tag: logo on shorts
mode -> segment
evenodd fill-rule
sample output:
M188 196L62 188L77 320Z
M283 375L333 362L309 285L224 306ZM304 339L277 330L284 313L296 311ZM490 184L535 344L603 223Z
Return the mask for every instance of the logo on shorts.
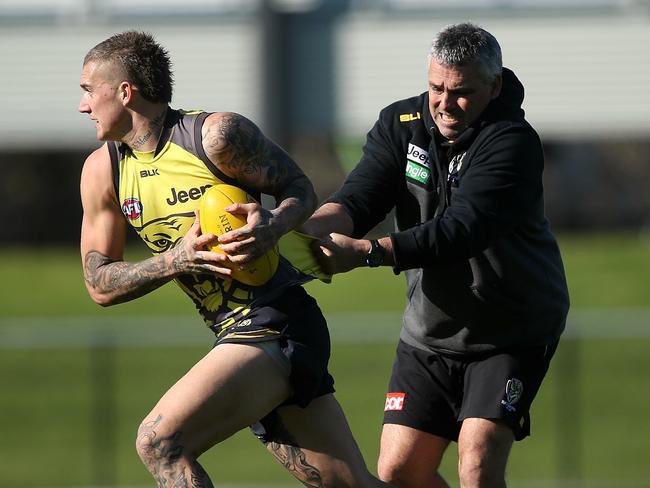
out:
M523 383L519 379L513 378L507 381L505 391L505 399L502 400L501 403L509 412L513 412L517 409L513 406L521 399L523 392Z
M399 392L389 393L386 396L385 408L384 411L402 411L405 398L405 393Z

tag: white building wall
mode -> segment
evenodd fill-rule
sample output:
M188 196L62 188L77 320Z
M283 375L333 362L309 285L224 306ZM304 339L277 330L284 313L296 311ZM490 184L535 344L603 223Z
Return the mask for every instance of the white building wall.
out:
M131 28L151 31L170 51L176 74L174 107L237 111L261 123L261 96L264 77L259 57L259 28L242 16L212 25L179 25L160 23L153 25L91 25L81 22L47 26L1 25L0 33L0 148L10 149L96 146L93 127L86 117L76 113L81 90L78 85L82 59L89 48L115 32ZM649 137L650 133L650 21L649 15L586 18L554 16L521 18L485 15L470 18L495 34L502 45L505 65L514 69L526 87L525 108L529 119L546 138ZM331 74L336 82L336 131L342 135L361 136L371 127L380 108L393 101L426 90L425 60L430 41L435 32L446 24L467 19L448 16L438 18L433 14L388 16L378 11L347 15L336 27L337 71Z
M132 28L150 31L170 52L175 73L174 107L187 109L200 108L207 110L235 110L256 120L259 106L260 75L257 49L257 30L239 21L209 28L171 25L156 26L155 30L146 26L81 26L75 25L8 28L4 25L0 30L0 79L4 88L0 92L0 145L4 148L44 148L89 146L96 145L94 127L86 115L79 114L77 110L81 94L79 82L83 58L91 47L116 32Z
M604 18L500 18L493 15L470 19L493 33L501 44L505 66L512 68L524 84L526 91L524 106L528 118L545 136L557 138L632 137L650 137L650 18L646 16ZM426 57L433 35L447 24L465 20L457 18L407 18L390 19L380 16L355 15L340 23L338 36L339 68L336 78L339 100L339 127L346 133L355 133L369 129L381 108L392 101L414 95L426 90Z

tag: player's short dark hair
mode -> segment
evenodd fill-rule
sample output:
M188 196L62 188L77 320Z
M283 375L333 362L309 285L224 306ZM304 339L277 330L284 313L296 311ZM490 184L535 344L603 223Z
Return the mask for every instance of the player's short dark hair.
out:
M171 102L173 89L173 75L168 51L155 41L152 35L144 32L132 31L127 31L112 36L93 47L84 58L84 65L89 62L110 62L120 64L124 69L128 81L137 87L143 97L147 100L154 103Z

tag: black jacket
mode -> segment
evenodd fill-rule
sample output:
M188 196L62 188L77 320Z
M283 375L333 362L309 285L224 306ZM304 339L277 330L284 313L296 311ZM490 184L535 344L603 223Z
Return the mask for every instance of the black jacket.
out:
M535 130L525 121L522 108L523 87L512 72L504 68L502 92L486 109L479 120L450 145L438 132L428 110L428 93L393 103L381 111L379 118L367 136L362 158L340 189L330 200L342 204L353 219L355 237L362 237L395 209L396 232L391 234L396 272L406 271L408 300L400 339L416 347L456 355L469 355L516 346L540 345L554 343L563 331L569 304L567 287L560 253L544 214L542 178L544 160L541 142Z

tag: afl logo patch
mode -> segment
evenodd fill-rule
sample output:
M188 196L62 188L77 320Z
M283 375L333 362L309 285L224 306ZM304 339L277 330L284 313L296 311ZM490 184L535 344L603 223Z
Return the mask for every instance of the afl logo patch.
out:
M134 220L142 216L143 204L136 198L131 197L124 200L122 204L122 211L126 218L130 220Z

